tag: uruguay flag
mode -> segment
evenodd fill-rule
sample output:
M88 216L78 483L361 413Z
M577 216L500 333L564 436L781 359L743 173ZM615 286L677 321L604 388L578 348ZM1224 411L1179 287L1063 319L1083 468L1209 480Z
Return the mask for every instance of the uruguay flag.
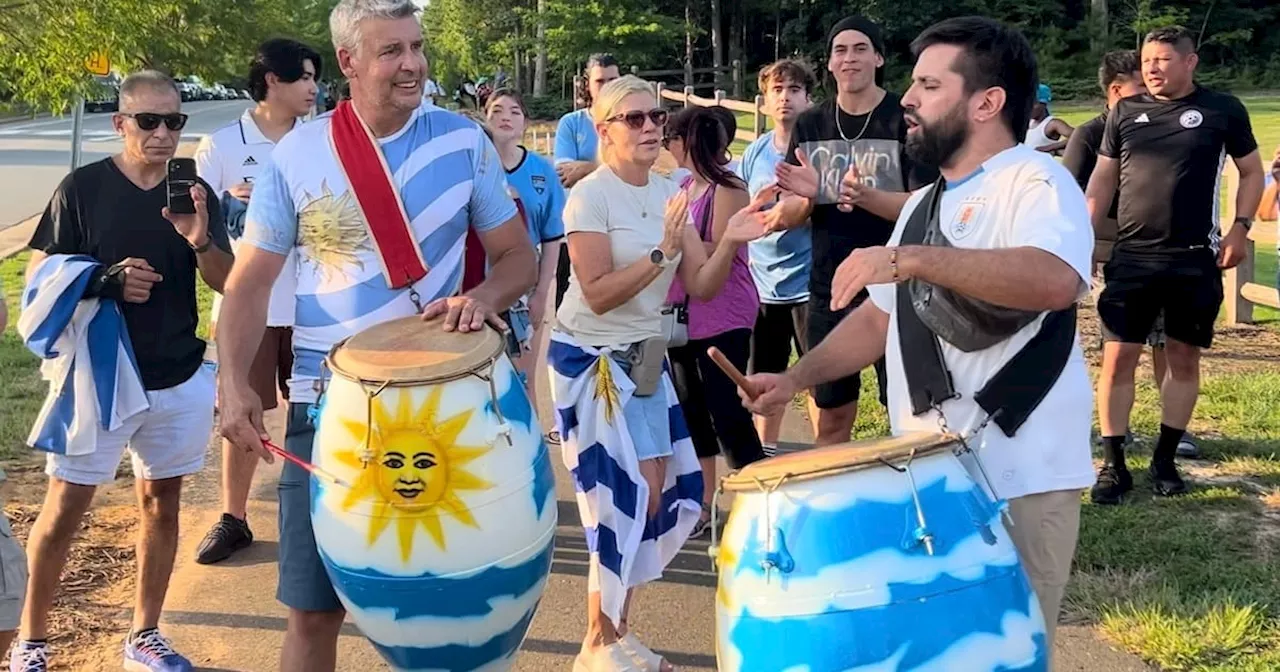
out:
M548 361L552 376L552 391L565 464L573 476L577 501L592 561L588 591L601 591L602 610L617 626L628 589L656 580L687 540L701 514L702 476L694 448L669 373L664 373L658 393L666 395L674 454L668 459L660 513L648 519L649 488L640 471L635 446L622 409L632 397L635 386L607 349L580 345L565 333L554 331L549 345Z
M124 320L116 301L105 299L83 299L84 289L101 263L85 255L51 255L38 264L24 291L18 330L28 348L43 360L40 374L50 384L48 393L27 440L31 447L68 456L90 454L96 449L98 426L110 432L119 428L126 420L149 408Z

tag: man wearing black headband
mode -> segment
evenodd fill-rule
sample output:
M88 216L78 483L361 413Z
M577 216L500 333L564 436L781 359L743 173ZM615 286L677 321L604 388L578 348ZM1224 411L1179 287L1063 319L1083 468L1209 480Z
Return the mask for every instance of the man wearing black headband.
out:
M778 186L785 192L782 206L776 207L770 223L775 230L802 225L812 217L812 262L807 342L810 348L816 347L867 294L862 292L848 308L833 310L831 284L837 267L853 250L885 244L910 191L931 183L938 176L935 167L915 164L901 151L907 134L899 96L879 87L884 63L880 26L859 15L838 21L828 35L828 70L836 82L836 99L817 104L797 119L787 160L777 167ZM815 427L818 446L847 441L854 425L861 385L859 373L814 387L813 395L818 411ZM875 365L882 404L886 397L883 359Z

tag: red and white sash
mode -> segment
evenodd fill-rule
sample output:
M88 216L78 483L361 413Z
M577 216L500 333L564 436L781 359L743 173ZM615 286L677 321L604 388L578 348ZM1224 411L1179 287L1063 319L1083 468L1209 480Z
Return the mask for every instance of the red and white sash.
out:
M343 100L334 110L330 124L330 142L340 168L347 180L368 230L380 262L385 280L390 288L397 289L411 286L426 275L428 270L401 199L394 184L392 175L376 140L349 100Z

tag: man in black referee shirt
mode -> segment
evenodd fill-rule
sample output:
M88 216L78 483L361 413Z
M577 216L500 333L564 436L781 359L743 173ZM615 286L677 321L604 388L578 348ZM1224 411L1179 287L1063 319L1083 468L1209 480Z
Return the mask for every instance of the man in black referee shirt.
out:
M1142 47L1142 75L1149 92L1119 101L1109 113L1096 165L1086 195L1096 231L1106 219L1118 185L1117 240L1104 271L1106 285L1097 303L1106 341L1098 398L1105 461L1091 495L1096 503L1116 503L1134 485L1124 462L1123 444L1134 399L1134 375L1140 352L1158 314L1164 312L1168 372L1161 386L1162 423L1150 471L1153 491L1164 496L1182 493L1187 489L1174 464L1175 454L1198 398L1200 350L1211 345L1215 320L1224 297L1220 270L1236 266L1243 257L1247 234L1262 194L1264 175L1247 111L1236 97L1198 87L1192 79L1198 62L1192 35L1183 27L1168 27L1149 32ZM1221 165L1228 153L1236 163L1241 178L1234 211L1239 215L1225 238L1221 236L1216 219Z

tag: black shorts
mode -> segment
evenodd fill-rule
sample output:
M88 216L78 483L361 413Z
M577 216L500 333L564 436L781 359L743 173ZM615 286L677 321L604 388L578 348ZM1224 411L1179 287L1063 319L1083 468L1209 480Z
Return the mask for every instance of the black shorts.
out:
M793 304L761 304L752 334L749 369L753 373L782 373L788 368L794 345L795 352L803 355L808 350L807 336L808 300Z
M560 246L559 258L557 263L555 309L558 312L568 288L569 284L571 264L567 242Z
M819 298L816 294L812 296L809 303L807 327L807 340L808 350L815 348L836 328L842 319L869 297L864 291L846 309L836 312L830 311L830 298ZM858 402L860 396L861 380L860 373L851 376L815 386L813 393L815 405L820 409L834 409ZM879 400L887 409L887 383L884 357L874 364L879 390Z
M1175 258L1136 257L1117 252L1104 268L1105 286L1098 300L1098 309L1105 340L1139 344L1146 343L1163 311L1163 329L1165 337L1201 348L1209 348L1212 343L1215 322L1223 301L1222 274L1211 251L1204 249L1202 254L1183 255Z

